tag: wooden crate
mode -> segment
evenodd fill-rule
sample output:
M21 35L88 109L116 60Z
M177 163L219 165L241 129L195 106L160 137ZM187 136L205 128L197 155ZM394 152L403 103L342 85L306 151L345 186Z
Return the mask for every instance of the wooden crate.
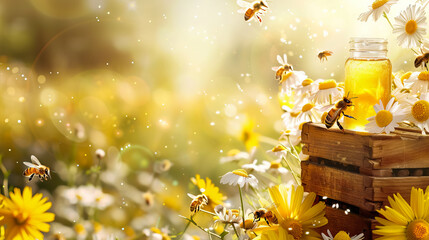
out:
M302 132L303 153L310 155L309 161L302 162L302 181L305 191L314 192L320 196L325 196L331 199L353 206L359 209L354 214L346 216L342 210L334 209L328 207L326 213L329 223L326 227L333 232L344 230L348 231L353 235L360 232L352 232L362 228L362 232L371 232L375 222L373 218L377 215L376 210L388 204L387 197L399 192L408 202L412 186L425 189L429 184L429 136L423 135L417 131L406 129L398 129L392 134L372 134L345 130L345 132L338 129L328 129L322 124L307 123L303 125ZM370 235L365 233L365 239L373 239Z
M348 233L352 236L362 233L364 234L364 239L372 239L372 230L375 229L376 221L370 217L354 213L346 213L345 209L340 209L327 206L325 210L325 215L328 219L328 224L322 227L317 229L317 232L326 234L329 229L334 236L338 231L344 231Z

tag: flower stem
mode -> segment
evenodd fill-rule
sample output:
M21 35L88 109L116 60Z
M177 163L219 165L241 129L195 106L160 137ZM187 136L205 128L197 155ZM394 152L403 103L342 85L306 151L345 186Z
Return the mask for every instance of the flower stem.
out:
M0 154L0 169L3 174L3 193L5 197L9 197L8 182L8 178L10 174L10 172L8 172L6 168L3 164L2 160L2 156Z
M239 239L239 235L234 224L235 223L231 223L232 226L234 231L237 236L238 240ZM244 227L244 222L243 225Z
M200 210L200 211L214 216L218 216L217 215L211 212L201 209Z
M242 196L242 191L240 186L238 186L239 190L240 199L242 211L242 215L243 227L245 223L245 217L244 206Z
M391 27L393 31L394 28L386 13L387 12L383 12L383 16L387 21Z
M182 239L182 238L189 227L191 222L189 220L185 227L183 231L180 233L180 238L179 236L178 240Z

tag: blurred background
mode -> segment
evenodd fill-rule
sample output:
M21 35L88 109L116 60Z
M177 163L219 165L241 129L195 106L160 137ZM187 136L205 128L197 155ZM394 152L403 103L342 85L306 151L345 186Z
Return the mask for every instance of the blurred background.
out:
M219 1L197 0L172 1L168 0L145 1L138 0L15 0L0 2L0 151L4 164L12 173L9 179L10 185L21 187L27 184L21 174L25 167L21 162L30 160L30 155L36 155L42 163L55 171L50 181L28 183L35 188L41 188L49 195L59 186L89 180L76 174L72 180L73 171L88 171L96 164L95 149L102 149L110 156L119 156L133 174L119 183L132 183L140 172L148 169L156 162L167 158L173 165L169 173L163 177L163 182L177 191L177 198L188 203L186 193L190 178L198 174L209 177L218 185L220 176L234 167L219 164L219 159L232 149L247 150L240 138L242 129L250 119L254 124L253 132L277 140L282 129L281 110L278 96L278 85L271 67L279 65L275 56L286 53L295 70L305 71L311 79L333 78L341 82L344 76L344 64L348 56L348 41L350 37L383 37L389 40L389 56L395 70L411 70L414 56L410 50L399 48L387 22L381 17L378 22L361 23L357 19L359 14L367 10L373 1L333 0L294 1L286 0L268 1L269 9L261 25L255 21L245 22L242 15L236 12L240 8L234 0ZM326 62L320 62L316 55L323 50L330 50L335 53ZM402 1L391 8L391 20L410 2ZM261 141L258 159L266 159L265 151L273 147ZM182 206L171 206L179 211Z

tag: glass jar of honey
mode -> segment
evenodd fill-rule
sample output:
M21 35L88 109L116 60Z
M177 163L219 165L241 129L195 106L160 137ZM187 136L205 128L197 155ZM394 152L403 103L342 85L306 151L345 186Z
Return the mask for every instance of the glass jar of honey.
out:
M373 108L381 99L385 107L391 96L391 82L392 68L390 60L387 57L387 40L382 38L352 38L350 41L350 56L346 62L345 67L345 95L351 97L354 106L348 108L345 112L347 115L355 117L357 120L345 117L344 120L344 127L349 130L364 131L364 126L368 123L367 118L375 115L375 111Z

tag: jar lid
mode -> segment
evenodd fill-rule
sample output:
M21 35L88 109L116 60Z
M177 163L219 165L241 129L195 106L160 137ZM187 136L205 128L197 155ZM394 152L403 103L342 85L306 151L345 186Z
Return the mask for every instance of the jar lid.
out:
M351 38L349 42L350 46L350 51L387 51L387 39L383 38L369 38L353 37L355 38Z

